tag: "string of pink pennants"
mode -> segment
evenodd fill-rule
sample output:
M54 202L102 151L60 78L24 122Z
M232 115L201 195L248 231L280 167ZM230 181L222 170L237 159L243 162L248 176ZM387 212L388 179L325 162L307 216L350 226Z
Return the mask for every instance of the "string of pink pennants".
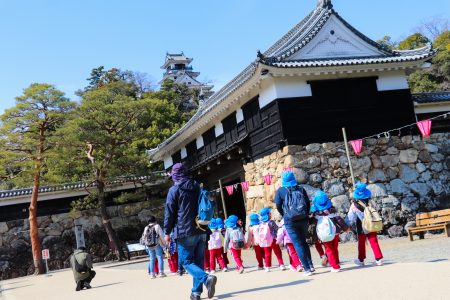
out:
M390 137L390 132L396 131L400 131L402 129L417 125L423 137L428 137L431 132L432 120L442 117L447 117L448 113L436 116L430 119L424 120L398 128L394 129L378 134L367 137L361 139L353 140L349 141L356 155L362 152L363 140L375 137L380 137L383 133L385 137ZM230 196L238 189L239 184L233 184L235 185L224 186ZM265 174L267 175L263 175L263 180L266 185L271 185L274 175L270 174ZM245 181L240 183L241 186L244 191L249 191L249 182ZM290 171L294 171L294 167L291 166L283 168L283 172ZM327 151L335 150L343 147L344 146L339 146Z

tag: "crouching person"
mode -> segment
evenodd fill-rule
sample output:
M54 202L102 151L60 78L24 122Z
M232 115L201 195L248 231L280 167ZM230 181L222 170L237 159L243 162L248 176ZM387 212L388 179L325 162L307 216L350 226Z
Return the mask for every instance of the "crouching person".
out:
M88 253L86 251L85 247L80 247L74 251L70 258L70 264L73 272L76 285L76 291L80 291L84 288L89 289L91 288L90 284L91 280L95 277L96 273L93 269L92 262L92 256Z

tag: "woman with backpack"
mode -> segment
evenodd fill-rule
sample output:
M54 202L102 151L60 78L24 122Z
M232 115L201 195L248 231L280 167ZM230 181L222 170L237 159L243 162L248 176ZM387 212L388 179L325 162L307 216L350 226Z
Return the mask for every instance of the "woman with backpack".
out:
M271 209L266 207L260 210L260 219L259 234L258 232L260 247L264 250L265 271L270 273L270 268L272 264L272 249L279 263L279 267L283 272L286 268L283 261L281 248L276 241L278 226L275 221L271 219Z
M245 240L242 228L238 226L237 221L238 221L238 217L234 215L230 215L225 222L226 228L224 247L225 251L230 250L237 266L237 270L241 275L244 271L243 262L241 258L241 251L245 246Z
M222 257L223 241L223 237L217 223L216 219L212 219L208 225L208 226L211 231L208 242L208 248L210 261L209 262L210 274L214 274L216 269L216 258L223 273L228 271L224 261Z
M155 215L149 217L148 224L145 228L141 238L141 243L146 246L146 250L149 256L148 274L150 275L152 279L156 278L155 266L156 258L158 262L158 277L162 278L166 276L164 272L164 253L163 248L166 246L164 238L164 234L160 225L156 221Z
M355 189L353 195L354 200L351 205L347 216L349 223L352 224L356 222L356 226L358 238L358 259L354 260L354 263L358 266L364 266L364 261L366 257L366 240L368 240L374 254L375 260L375 264L379 266L383 264L383 256L377 238L377 231L371 231L369 226L364 227L363 224L365 217L365 210L371 209L370 204L371 192L367 188L365 183L359 182L355 185ZM373 214L376 214L379 220L376 222L381 222L377 211L372 211Z
M318 221L317 228L317 235L324 245L328 261L332 268L330 272L340 272L340 264L338 247L339 243L339 234L349 230L348 226L340 216L336 214L337 212L327 195L322 191L318 191L313 198L313 204L311 208L311 212Z
M282 185L277 191L274 199L277 209L284 219L286 231L288 232L303 267L303 276L311 276L315 270L312 262L310 249L306 240L308 236L309 221L310 205L310 201L305 189L297 185L296 179L292 171L287 171L282 173L281 177L282 181Z
M259 243L259 239L258 235L259 227L260 222L259 217L256 213L252 213L249 217L250 222L247 234L246 244L246 248L248 248L252 247L255 253L256 258L258 263L258 270L262 270L264 269L263 264L263 260L264 252L260 246Z

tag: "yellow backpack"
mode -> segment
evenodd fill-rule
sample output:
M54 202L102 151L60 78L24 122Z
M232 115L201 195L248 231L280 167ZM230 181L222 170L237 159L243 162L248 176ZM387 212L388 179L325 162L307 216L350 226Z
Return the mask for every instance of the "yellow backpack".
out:
M364 229L370 233L373 232L378 232L382 230L383 228L383 224L382 219L377 210L370 205L365 205L362 201L358 201L358 202L364 209L364 218L362 222L362 225Z

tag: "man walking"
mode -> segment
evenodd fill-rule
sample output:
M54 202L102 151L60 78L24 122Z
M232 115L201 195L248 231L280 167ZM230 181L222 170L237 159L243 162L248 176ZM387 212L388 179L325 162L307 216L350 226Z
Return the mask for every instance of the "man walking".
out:
M198 201L201 189L199 184L195 181L188 178L186 169L182 163L177 163L172 168L171 175L174 185L169 189L165 206L165 214L164 227L166 244L170 244L170 233L177 243L179 259L185 269L193 278L193 286L190 300L198 300L203 290L203 285L207 286L208 298L212 298L215 293L215 286L218 279L213 275L209 275L203 270L205 246L207 237L205 231L203 231L196 225L196 218L198 214Z
M96 272L92 270L93 266L92 265L92 258L90 254L86 252L85 247L80 247L74 251L70 258L70 264L73 272L76 285L76 291L80 291L84 288L89 289L91 288L90 284L91 280L96 276Z
M315 270L312 262L310 249L306 241L308 233L310 205L310 202L307 193L302 187L298 186L294 174L290 171L282 172L282 186L276 192L274 201L279 212L283 217L286 230L292 241L303 267L305 276L310 276Z

